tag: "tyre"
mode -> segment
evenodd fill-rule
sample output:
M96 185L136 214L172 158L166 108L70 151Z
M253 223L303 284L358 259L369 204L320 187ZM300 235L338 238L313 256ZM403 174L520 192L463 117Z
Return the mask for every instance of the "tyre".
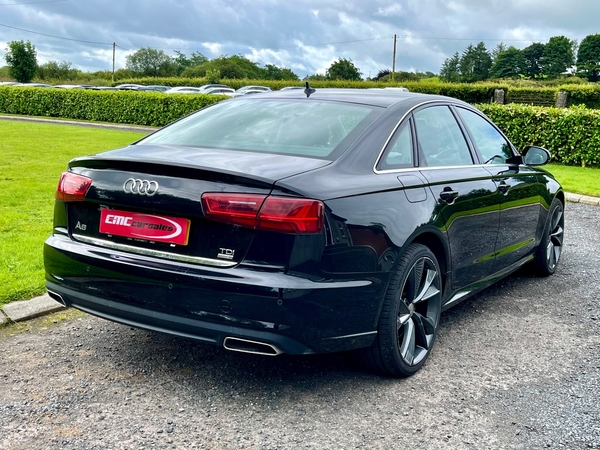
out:
M441 308L442 286L440 268L435 256L426 246L419 244L411 244L394 268L386 294L379 320L377 338L371 347L360 350L362 360L368 367L387 376L406 377L414 374L422 367L430 353L434 343L439 323Z
M555 271L559 261L562 252L564 235L564 208L562 202L555 198L551 204L542 238L534 259L534 268L536 273L541 276L547 276L552 275Z

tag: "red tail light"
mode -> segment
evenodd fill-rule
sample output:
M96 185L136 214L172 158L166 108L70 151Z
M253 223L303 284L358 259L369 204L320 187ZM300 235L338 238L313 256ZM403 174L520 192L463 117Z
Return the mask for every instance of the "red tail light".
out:
M63 172L59 181L56 193L55 198L62 201L66 202L85 201L85 196L93 181L90 178L69 172Z
M218 221L256 229L275 231L296 234L316 234L321 233L323 226L324 209L323 203L318 200L250 194L205 193L202 197L203 210L206 218Z

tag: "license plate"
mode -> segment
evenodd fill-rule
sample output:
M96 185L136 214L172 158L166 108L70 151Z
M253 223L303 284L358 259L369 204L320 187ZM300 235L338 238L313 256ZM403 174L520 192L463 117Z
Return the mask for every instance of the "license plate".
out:
M136 213L118 210L103 209L101 212L100 233L138 239L182 245L187 245L189 236L190 220L167 216Z

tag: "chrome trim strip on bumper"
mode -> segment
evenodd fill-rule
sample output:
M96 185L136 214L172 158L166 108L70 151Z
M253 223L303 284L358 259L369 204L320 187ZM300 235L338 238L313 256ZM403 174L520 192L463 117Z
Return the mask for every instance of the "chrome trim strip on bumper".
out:
M73 239L85 243L109 249L169 260L188 263L219 267L232 267L238 264L233 262L193 256L189 256L156 250L137 247L108 241L101 239L84 236L77 234L72 234Z
M328 338L326 338L332 340L341 339L347 339L372 335L376 335L378 332L376 329L375 331L359 333L355 334L341 336L337 336Z

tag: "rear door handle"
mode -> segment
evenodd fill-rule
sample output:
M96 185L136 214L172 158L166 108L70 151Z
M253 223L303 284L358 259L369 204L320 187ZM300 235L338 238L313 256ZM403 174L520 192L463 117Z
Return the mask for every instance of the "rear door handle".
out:
M511 186L504 181L501 181L498 185L497 189L504 194L506 194L511 187Z
M458 192L453 190L449 187L445 187L443 191L441 192L439 196L440 198L448 203L453 203L456 198L457 198L459 194Z

